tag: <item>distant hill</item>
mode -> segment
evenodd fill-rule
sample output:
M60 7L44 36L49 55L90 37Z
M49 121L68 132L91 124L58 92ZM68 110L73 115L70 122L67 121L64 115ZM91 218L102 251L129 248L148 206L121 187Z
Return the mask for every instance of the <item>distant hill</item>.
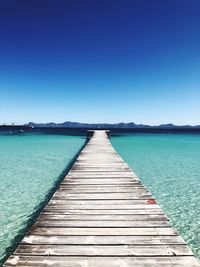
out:
M50 123L38 123L30 122L24 126L34 127L51 128L109 128L113 129L117 128L124 129L141 129L139 128L146 129L150 128L163 129L173 129L192 128L190 129L196 128L200 129L200 125L193 126L189 125L185 125L179 126L169 123L170 124L162 124L157 126L153 126L141 124L136 124L132 122L127 123L123 123L123 122L111 124L109 123L83 123L67 121L66 122L60 123L48 122Z

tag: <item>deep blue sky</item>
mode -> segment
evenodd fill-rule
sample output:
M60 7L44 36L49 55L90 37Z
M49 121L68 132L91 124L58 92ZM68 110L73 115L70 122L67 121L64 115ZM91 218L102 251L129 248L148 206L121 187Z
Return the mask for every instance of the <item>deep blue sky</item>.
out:
M0 0L0 123L23 123L31 121L42 122L52 121L59 122L68 120L84 122L123 122L133 121L137 123L157 124L171 122L177 124L200 124L200 0L194 0L68 0Z

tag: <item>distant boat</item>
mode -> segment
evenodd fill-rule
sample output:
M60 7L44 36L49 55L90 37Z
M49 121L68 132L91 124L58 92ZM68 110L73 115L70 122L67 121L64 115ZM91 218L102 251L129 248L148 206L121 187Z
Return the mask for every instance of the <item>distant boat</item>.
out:
M24 130L20 129L22 130L19 130L20 133L24 133Z

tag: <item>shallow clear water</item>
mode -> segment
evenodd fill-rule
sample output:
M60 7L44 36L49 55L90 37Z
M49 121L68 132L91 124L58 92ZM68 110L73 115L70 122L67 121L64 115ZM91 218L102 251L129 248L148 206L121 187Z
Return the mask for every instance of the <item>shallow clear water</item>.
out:
M134 134L112 137L111 140L116 149L124 159L136 173L158 201L164 211L169 217L171 222L192 248L196 255L200 258L200 135L148 134ZM80 137L56 135L30 135L0 136L0 243L0 265L8 247L12 244L14 239L21 231L22 236L29 220L47 194L59 179L60 175L84 143L85 139Z
M128 135L112 137L112 143L117 151L135 172L151 192L170 219L171 223L183 237L193 250L200 260L200 135L172 134L131 134L133 135Z
M47 194L59 179L59 177L85 142L85 139L80 137L56 135L44 135L22 135L4 136L0 135L0 265L8 247L12 244L14 239L20 232L23 234L28 221L32 214L38 209L38 205L44 200Z

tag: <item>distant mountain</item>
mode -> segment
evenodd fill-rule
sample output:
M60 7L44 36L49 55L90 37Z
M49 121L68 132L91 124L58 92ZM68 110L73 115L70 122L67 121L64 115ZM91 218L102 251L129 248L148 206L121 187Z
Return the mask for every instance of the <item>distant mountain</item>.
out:
M124 122L109 124L111 123L83 123L67 121L66 122L60 123L48 122L50 123L38 123L30 122L24 126L34 127L38 127L57 128L115 128L128 129L132 129L136 128L138 129L142 128L144 129L149 128L168 129L172 129L193 128L199 128L200 130L200 125L193 126L189 125L185 125L179 126L169 123L170 124L162 124L157 126L153 126L141 124L136 124L132 122L126 123L122 123Z

